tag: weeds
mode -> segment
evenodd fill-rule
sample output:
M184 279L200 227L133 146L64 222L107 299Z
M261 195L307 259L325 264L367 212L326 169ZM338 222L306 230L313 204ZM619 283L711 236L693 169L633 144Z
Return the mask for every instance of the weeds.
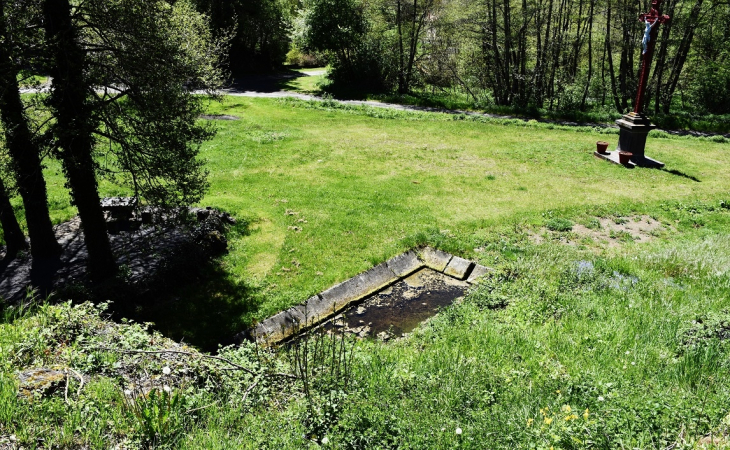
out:
M353 342L343 333L327 333L322 330L316 330L293 343L288 353L295 374L302 384L306 405L306 410L302 420L312 439L320 441L338 421L342 411L346 406L352 387L352 372Z
M153 448L162 444L173 445L182 429L182 403L180 393L176 390L173 394L170 386L164 386L162 390L153 389L146 394L136 391L129 391L121 393L124 399L123 406L124 411L133 424L145 448Z

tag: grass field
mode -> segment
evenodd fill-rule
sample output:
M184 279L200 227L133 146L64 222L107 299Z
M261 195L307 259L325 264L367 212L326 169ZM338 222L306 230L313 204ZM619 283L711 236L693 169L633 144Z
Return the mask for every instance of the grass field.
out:
M172 344L134 324L109 325L92 307L47 306L19 315L7 310L0 322L0 446L13 439L26 447L109 448L121 443L129 448L475 448L573 449L592 448L728 448L730 351L730 190L728 186L728 144L707 139L650 137L647 153L667 164L666 170L626 169L592 157L596 140L616 141L616 136L599 131L421 113L408 113L295 101L231 98L210 107L211 114L237 115L241 120L216 122L219 134L202 149L210 171L211 190L202 203L228 210L242 223L230 232L230 251L205 278L172 294L184 298L173 310L150 312L162 333L209 349L221 338L416 245L430 244L490 266L495 271L462 301L446 309L405 338L387 344L377 341L347 342L343 353L280 349L274 354L246 345L219 353L249 371L220 369L220 361L166 354L126 354L120 351L158 351ZM82 387L70 370L57 389L28 400L18 396L17 371L30 367L69 367L90 377ZM577 229L601 230L600 220L622 225L649 216L662 225L643 244L620 232L599 238L579 234ZM49 160L47 171L54 221L73 215L56 163ZM141 389L143 379L157 387L160 395L133 397L123 391ZM297 380L278 377L273 373L297 373ZM121 192L102 183L104 194Z
M241 121L217 121L218 135L203 147L202 155L209 163L211 189L202 204L225 209L246 223L230 236L230 253L223 258L222 269L183 296L192 299L179 320L173 320L167 332L178 338L220 340L221 334L204 338L192 336L185 317L199 317L211 308L210 298L226 306L228 327L219 328L219 319L210 317L211 333L229 333L301 301L416 244L431 243L471 259L478 256L473 252L502 227L541 226L549 215L579 216L624 214L638 208L653 211L661 202L714 198L728 191L726 168L730 160L727 144L701 139L649 139L648 154L666 163L667 170L629 170L596 159L592 154L597 140L616 140L617 136L569 129L469 121L442 114L401 112L362 108L339 109L297 101L229 97L210 106L210 113L236 115ZM56 222L73 216L58 162L48 161L49 202ZM104 182L101 189L107 196L124 192Z

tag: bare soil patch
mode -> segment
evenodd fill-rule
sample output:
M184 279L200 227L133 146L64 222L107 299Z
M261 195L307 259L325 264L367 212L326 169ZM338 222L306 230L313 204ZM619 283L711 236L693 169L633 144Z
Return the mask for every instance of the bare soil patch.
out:
M572 230L568 232L553 232L544 227L536 233L530 233L531 243L540 244L549 241L560 241L568 245L592 244L601 247L614 248L630 242L643 243L651 241L660 233L672 228L647 215L638 215L626 217L601 217L588 221L587 225L578 223L573 225Z

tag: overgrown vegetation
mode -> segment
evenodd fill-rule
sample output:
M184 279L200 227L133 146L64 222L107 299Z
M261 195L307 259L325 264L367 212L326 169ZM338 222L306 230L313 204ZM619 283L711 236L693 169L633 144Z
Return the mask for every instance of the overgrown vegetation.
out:
M27 446L108 448L117 445L163 448L526 448L698 448L701 442L713 442L720 448L728 444L730 392L722 380L729 375L727 335L730 291L730 214L716 202L670 203L661 206L661 219L678 226L677 232L643 245L629 243L611 252L567 246L556 240L535 246L518 225L480 238L479 260L495 270L462 301L448 308L406 337L390 343L332 338L320 334L272 352L252 345L221 349L214 358L168 340L141 324L109 322L104 316L104 306L59 304L33 306L21 312L6 308L0 331L0 405L0 442ZM47 388L26 390L18 382L18 371L42 367L58 370L62 376ZM458 246L463 237L451 237L445 246Z

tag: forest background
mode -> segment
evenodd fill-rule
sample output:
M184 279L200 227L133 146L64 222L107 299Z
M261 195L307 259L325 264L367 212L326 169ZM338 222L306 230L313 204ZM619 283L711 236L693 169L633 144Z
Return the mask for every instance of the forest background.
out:
M637 17L651 8L648 0L260 0L245 1L197 0L199 10L210 15L217 32L236 31L229 57L234 74L277 70L285 62L299 66L329 64L329 91L342 95L363 92L430 97L459 95L474 108L521 111L535 116L539 111L592 112L605 120L633 109L641 60L641 43L644 27ZM679 129L692 122L689 117L705 116L704 128L725 131L730 110L730 3L725 0L666 0L660 10L672 19L660 28L646 100L648 113L659 118L663 127Z

